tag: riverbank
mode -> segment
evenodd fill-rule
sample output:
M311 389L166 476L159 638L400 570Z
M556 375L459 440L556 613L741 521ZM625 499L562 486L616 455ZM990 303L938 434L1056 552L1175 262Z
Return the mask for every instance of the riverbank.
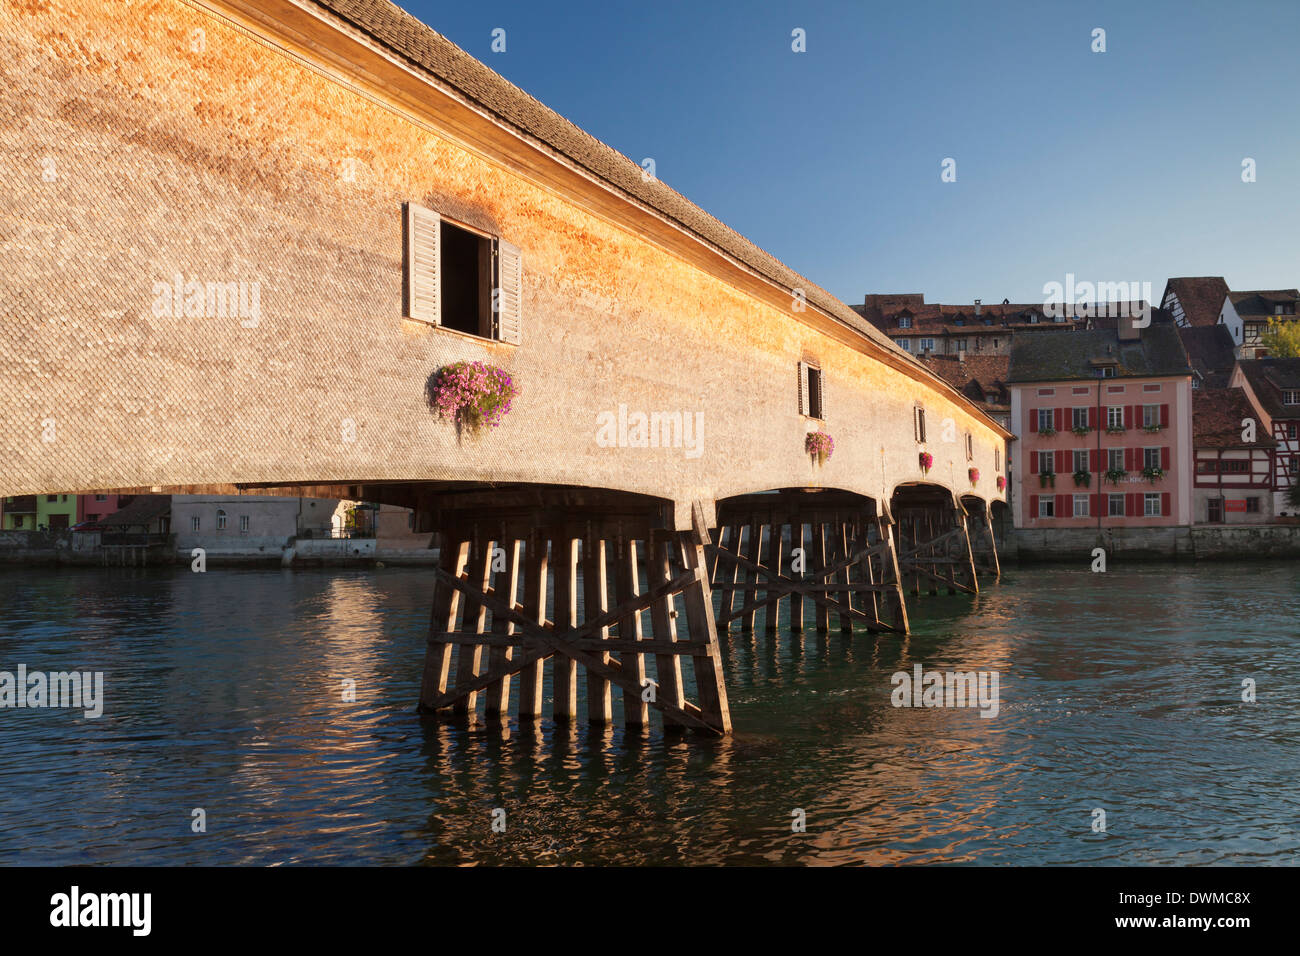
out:
M1076 529L1013 529L999 541L1000 557L1005 561L1025 562L1091 560L1093 548L1104 548L1108 560L1149 561L1189 561L1300 560L1300 525L1240 525L1155 528Z

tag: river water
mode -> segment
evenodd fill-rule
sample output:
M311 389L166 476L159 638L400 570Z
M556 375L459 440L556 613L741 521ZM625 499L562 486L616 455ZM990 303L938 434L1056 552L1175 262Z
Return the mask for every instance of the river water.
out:
M54 709L0 709L0 863L41 864L894 864L1291 864L1300 841L1300 563L1147 566L1125 569L1012 568L978 597L923 596L910 602L913 635L769 641L730 633L723 645L735 736L725 741L578 728L470 729L423 723L415 716L432 577L428 569L323 570L39 569L0 572L0 671L103 671L104 716ZM1000 709L990 720L974 709L893 707L891 676L918 663L929 669L999 672ZM1255 681L1256 702L1241 700L1246 678ZM493 832L493 810L504 811L505 832ZM343 681L356 681L356 701L344 700ZM792 832L795 810L802 810L807 832Z

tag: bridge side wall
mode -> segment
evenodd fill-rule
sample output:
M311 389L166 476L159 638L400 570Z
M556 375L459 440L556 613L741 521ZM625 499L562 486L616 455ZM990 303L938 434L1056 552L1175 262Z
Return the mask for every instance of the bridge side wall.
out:
M934 464L928 479L968 492L967 467L980 468L979 496L996 499L994 452L1003 439L966 407L799 320L604 214L610 200L570 196L408 114L387 107L202 9L177 0L141 0L124 17L117 2L29 2L0 7L0 257L0 306L9 342L0 380L0 494L24 494L158 485L447 479L561 483L641 492L673 499L684 527L685 503L781 486L831 486L886 500L898 482L920 479L911 408L926 405ZM519 347L493 342L403 319L402 202L417 201L523 249L523 341ZM504 366L523 389L505 423L482 438L462 441L425 404L425 382L438 367L465 358ZM679 413L702 426L697 445L669 448L603 447L598 415L618 416L626 413ZM798 411L797 362L818 361L825 372L826 429L835 438L835 457L818 468L802 450L809 423ZM179 274L185 281L246 283L242 314L188 316L163 292ZM974 459L965 456L965 432L974 433Z

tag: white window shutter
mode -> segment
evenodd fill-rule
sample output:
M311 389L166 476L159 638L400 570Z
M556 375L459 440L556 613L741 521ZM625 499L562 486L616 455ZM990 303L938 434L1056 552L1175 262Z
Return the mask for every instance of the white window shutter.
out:
M414 203L406 203L406 297L408 317L438 325L441 318L440 270L440 217L438 213Z
M798 362L798 381L799 413L802 415L808 415L809 411L809 399L807 386L808 380L808 364L802 361Z
M520 344L522 336L522 258L519 248L498 238L495 244L495 306L497 310L495 318L496 339L513 344Z

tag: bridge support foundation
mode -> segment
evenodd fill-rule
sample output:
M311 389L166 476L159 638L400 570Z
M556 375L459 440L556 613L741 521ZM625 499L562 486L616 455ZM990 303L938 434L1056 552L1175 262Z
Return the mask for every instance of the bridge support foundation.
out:
M513 500L485 492L483 510L462 499L457 508L434 516L441 544L420 700L422 714L473 720L507 720L516 683L519 721L538 719L544 710L549 663L551 716L559 723L579 719L583 703L589 723L605 726L615 719L613 691L619 694L624 723L634 727L647 725L652 708L661 712L665 726L718 735L730 733L731 725L704 550L707 537L700 522L689 532L669 531L654 508L592 493L545 494L537 491ZM585 695L577 677L579 666L586 672Z
M978 594L979 586L967 514L964 508L949 497L945 500L895 506L899 529L899 564L902 575L913 595L919 595L923 588L933 595L943 588L950 594Z
M720 504L714 545L708 550L713 588L723 594L717 624L725 628L738 619L743 633L754 632L758 611L763 610L765 634L774 638L783 622L795 634L804 630L809 615L818 634L828 634L832 623L845 635L851 635L855 624L872 632L907 632L908 622L890 519L875 514L874 503L859 496L826 491L814 493L790 490L777 493L758 494L729 499Z

